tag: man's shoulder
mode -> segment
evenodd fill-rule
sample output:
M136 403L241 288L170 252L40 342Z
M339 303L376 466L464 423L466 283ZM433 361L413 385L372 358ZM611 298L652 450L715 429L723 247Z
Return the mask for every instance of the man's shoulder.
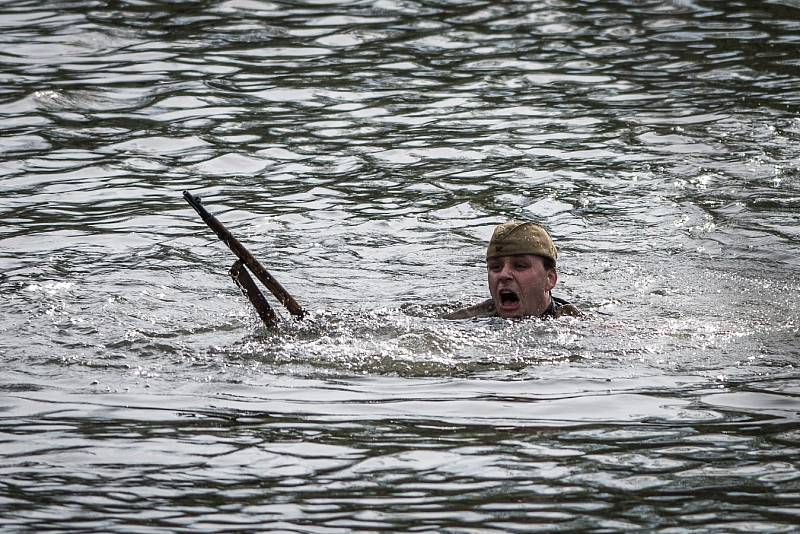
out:
M478 318L482 318L497 317L497 312L492 299L488 299L478 304L442 315L441 319L456 320ZM565 300L557 297L551 297L551 305L542 316L542 318L551 317L551 318L568 317L583 317L583 314L577 307Z
M474 318L484 318L498 316L492 299L489 299L478 304L451 312L442 316L443 319L450 319L454 320Z
M558 318L564 316L581 317L584 315L577 307L565 300L557 297L551 297L553 303L551 317Z

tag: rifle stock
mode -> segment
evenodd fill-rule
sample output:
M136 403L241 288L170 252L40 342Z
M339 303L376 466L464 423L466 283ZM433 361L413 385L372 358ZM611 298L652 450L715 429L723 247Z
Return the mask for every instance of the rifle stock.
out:
M263 283L281 304L285 306L292 315L298 318L304 317L306 313L290 294L272 276L263 266L227 229L217 218L205 209L200 198L184 190L183 195L185 199L199 215L202 219L254 275L257 279Z
M237 260L232 266L229 271L231 277L240 288L256 310L263 323L270 329L275 329L279 323L278 317L254 282L241 260Z

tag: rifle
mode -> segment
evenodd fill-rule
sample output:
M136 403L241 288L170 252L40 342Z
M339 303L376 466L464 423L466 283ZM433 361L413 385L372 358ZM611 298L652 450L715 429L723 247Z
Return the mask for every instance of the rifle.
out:
M301 319L307 314L290 294L272 276L263 266L225 227L217 218L205 209L200 198L184 190L183 194L184 198L200 216L203 220L229 248L235 254L242 264L248 268L269 290L281 304L285 306L290 313L297 318ZM242 268L235 263L231 270L231 275L242 287L248 283L239 273L245 273L246 278L250 278ZM247 290L248 297L261 315L262 311L252 299L252 290ZM256 286L252 282L252 289L258 291ZM263 302L269 306L261 295Z
M237 260L229 270L229 274L236 284L237 284L256 310L263 323L270 329L274 329L278 326L279 320L276 314L254 282L241 260Z

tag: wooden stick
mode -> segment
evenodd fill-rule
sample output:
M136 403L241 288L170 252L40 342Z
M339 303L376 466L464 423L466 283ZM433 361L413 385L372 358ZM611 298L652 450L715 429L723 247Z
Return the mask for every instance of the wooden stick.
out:
M249 274L242 261L238 259L230 268L229 273L233 280L237 284L256 310L263 323L270 329L274 329L278 326L279 322L278 316L269 304Z
M290 294L282 287L262 265L224 226L221 222L209 212L205 208L201 203L201 199L184 190L183 195L185 199L195 210L203 220L242 262L269 290L287 309L292 315L298 318L302 318L307 314Z

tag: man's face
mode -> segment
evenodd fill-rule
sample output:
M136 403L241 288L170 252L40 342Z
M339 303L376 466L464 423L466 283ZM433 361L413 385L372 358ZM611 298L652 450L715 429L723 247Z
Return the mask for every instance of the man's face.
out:
M539 316L546 310L550 303L550 290L556 285L557 277L555 270L545 268L541 257L529 254L523 255L503 256L487 259L489 289L499 316L506 318L512 317Z

